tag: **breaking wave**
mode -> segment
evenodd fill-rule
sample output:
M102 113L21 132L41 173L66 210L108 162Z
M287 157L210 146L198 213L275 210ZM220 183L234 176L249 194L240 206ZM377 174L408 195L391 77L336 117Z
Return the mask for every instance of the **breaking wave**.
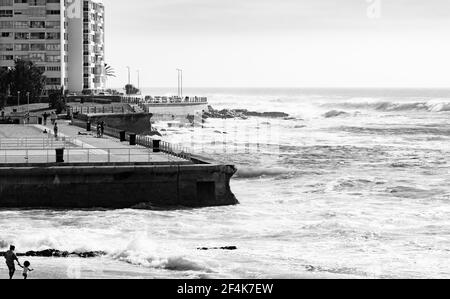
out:
M286 168L279 167L275 168L253 167L245 167L241 168L238 168L238 170L235 176L237 178L250 178L271 177L276 177L282 175L291 175L296 173L294 170Z
M338 117L349 116L349 113L343 111L333 110L328 112L323 115L326 118L331 118Z
M326 104L326 106L330 106L342 108L353 109L367 109L386 112L409 111L417 111L440 112L450 112L450 102L437 101L419 102L413 102L405 103L384 101L378 102L376 101L372 102L350 102L338 103Z
M136 265L151 268L161 269L173 271L197 271L210 273L213 271L206 266L196 262L190 260L184 257L180 256L160 257L142 254L134 251L130 251L126 250L110 256L114 259L134 265Z
M0 249L7 248L9 245L9 243L3 240L0 240Z

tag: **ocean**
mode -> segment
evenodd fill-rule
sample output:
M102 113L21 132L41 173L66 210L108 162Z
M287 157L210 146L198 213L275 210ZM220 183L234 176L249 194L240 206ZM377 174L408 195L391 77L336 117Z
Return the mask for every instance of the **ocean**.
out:
M232 190L241 203L236 206L164 211L136 210L97 211L6 210L0 210L0 251L13 242L19 251L51 249L74 251L103 251L107 255L88 260L29 258L36 271L30 277L73 278L121 278L125 277L154 278L450 278L450 90L362 89L185 89L185 94L207 96L214 109L239 108L261 112L276 111L289 113L289 118L208 119L202 126L164 131L164 139L190 148L194 152L237 165L238 171L231 183ZM161 89L147 89L146 94L165 95L177 90ZM236 246L237 250L197 250L201 247L212 247ZM0 266L0 275L6 277L8 272L2 262Z

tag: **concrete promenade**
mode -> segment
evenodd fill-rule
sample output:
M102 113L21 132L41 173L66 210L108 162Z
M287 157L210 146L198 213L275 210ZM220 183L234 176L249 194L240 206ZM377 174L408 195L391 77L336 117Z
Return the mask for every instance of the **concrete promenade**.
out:
M46 126L40 125L8 125L0 126L0 163L52 163L56 162L55 148L64 148L64 161L67 163L78 163L82 162L95 163L105 163L132 162L161 163L163 162L189 164L192 162L163 153L155 153L150 149L138 145L134 146L130 146L128 142L121 142L117 139L106 136L97 139L96 132L87 132L83 129L75 126L70 125L68 121L58 121L58 138L54 138L53 127L50 122ZM47 134L43 133L46 129Z
M199 207L233 205L239 203L230 189L230 180L237 170L234 166L205 160L199 156L187 160L163 153L154 153L152 149L141 146L132 146L127 142L122 143L117 139L108 136L97 138L96 133L71 125L66 121L58 121L59 132L57 139L53 134L52 125L0 125L0 208L48 208L67 209L104 208L113 209L134 208ZM61 153L64 148L64 155L56 155Z

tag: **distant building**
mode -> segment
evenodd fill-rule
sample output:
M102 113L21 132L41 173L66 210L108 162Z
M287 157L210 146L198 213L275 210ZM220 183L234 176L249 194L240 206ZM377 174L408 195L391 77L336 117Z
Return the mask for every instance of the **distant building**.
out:
M58 89L63 88L71 92L91 91L96 92L105 89L104 48L104 6L99 0L0 0L0 67L4 68L13 67L15 59L31 60L44 71L47 78L46 90Z

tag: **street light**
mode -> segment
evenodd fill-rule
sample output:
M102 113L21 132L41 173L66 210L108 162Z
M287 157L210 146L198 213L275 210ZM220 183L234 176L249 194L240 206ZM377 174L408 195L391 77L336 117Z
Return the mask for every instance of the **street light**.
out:
M140 72L141 71L137 70L137 75L138 85L138 89L140 89Z
M18 97L17 113L19 111L20 103L20 91L16 92L18 93L17 99Z
M127 66L128 72L128 85L132 84L131 83L130 72L130 68L131 67Z
M27 92L27 111L29 115L30 110L30 106L29 108L30 102L30 92Z
M181 99L183 96L183 70L178 68L177 67L178 75L178 95Z

